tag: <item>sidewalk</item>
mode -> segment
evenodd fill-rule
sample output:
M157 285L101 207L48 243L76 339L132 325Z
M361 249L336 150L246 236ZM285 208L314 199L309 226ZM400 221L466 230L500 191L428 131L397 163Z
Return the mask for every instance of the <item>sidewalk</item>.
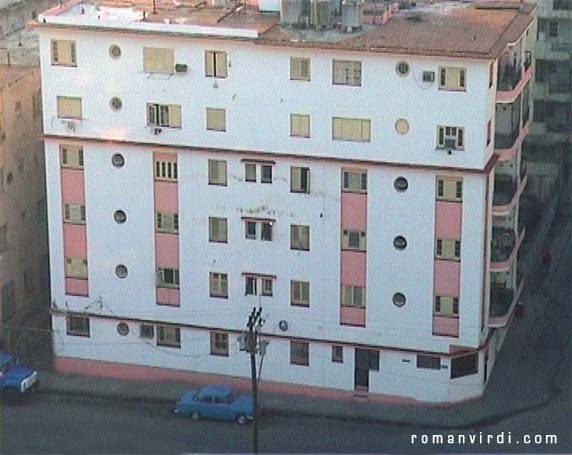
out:
M491 375L485 394L482 398L452 406L387 404L360 399L360 401L342 401L264 392L260 393L264 413L271 415L297 415L334 418L448 429L461 429L493 424L503 419L522 412L534 411L544 406L553 399L558 399L558 374L563 363L563 354L559 344L569 336L569 323L566 311L569 280L565 276L571 272L565 263L570 253L563 247L569 240L571 223L569 217L556 222L550 238L553 263L542 289L530 290L525 302L525 311L523 317L513 321ZM197 390L199 386L187 383L163 383L109 379L66 375L42 370L40 391L47 393L160 404L171 408L185 390Z

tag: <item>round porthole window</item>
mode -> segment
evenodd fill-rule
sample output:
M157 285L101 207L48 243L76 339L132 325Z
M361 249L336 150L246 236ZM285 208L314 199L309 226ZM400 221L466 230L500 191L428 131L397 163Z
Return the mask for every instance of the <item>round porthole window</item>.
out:
M111 97L110 104L111 108L115 111L119 111L122 107L122 103L121 99L117 97L113 97L112 99Z
M113 166L117 168L122 168L125 163L124 155L117 153L113 155L111 160Z
M117 45L111 45L109 48L109 54L112 58L117 59L121 56L121 48Z
M115 272L117 276L118 277L122 279L127 277L128 273L127 267L125 265L121 264L116 266Z
M398 236L394 238L393 243L394 247L398 250L403 250L407 247L407 243L406 239L402 236Z
M406 302L406 298L404 294L400 293L395 293L393 296L393 304L398 307L402 307L404 306Z
M409 65L407 62L401 61L396 65L396 69L397 73L401 76L405 76L408 75L409 71Z
M119 335L124 336L128 335L129 331L129 326L125 323L124 322L120 322L117 326L117 331Z
M118 224L122 224L126 222L126 214L125 212L121 210L117 210L114 214L114 219Z
M407 134L409 130L409 124L407 120L403 119L398 119L395 124L395 128L398 134L403 135Z
M398 177L394 182L394 188L399 192L405 192L408 188L408 182L406 178L402 177Z

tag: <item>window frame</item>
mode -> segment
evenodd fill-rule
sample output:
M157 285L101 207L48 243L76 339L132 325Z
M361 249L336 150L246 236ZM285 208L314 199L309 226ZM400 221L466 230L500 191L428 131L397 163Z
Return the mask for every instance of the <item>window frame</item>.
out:
M478 374L479 362L479 356L477 352L469 354L451 358L450 363L450 379L454 379L471 375ZM474 364L469 365L470 360L474 362ZM464 368L470 368L465 372ZM457 364L461 363L461 365Z
M357 169L342 169L342 192L353 193L360 193L367 194L367 170ZM359 182L359 185L355 185L356 181Z
M206 107L206 130L214 132L227 132L226 109L222 108Z
M162 324L157 324L156 329L157 334L156 339L157 346L164 347L181 348L181 328L172 325ZM164 336L168 333L170 333L170 336ZM172 333L168 332L172 330Z
M224 79L228 77L228 56L226 51L205 50L205 77L210 77L218 79Z
M309 139L311 135L311 118L309 114L291 113L290 116L290 137Z
M176 159L171 160L159 159L154 159L155 166L155 170L154 177L155 181L178 182L178 163Z
M306 281L295 280L291 280L290 285L290 306L304 307L306 308L310 306L310 283ZM298 299L295 298L296 294L300 295ZM307 299L304 299L304 294L307 294Z
M66 334L69 336L74 336L81 337L90 338L91 334L90 325L90 319L89 317L76 314L66 314ZM80 325L83 327L74 327L74 323L80 323L82 321Z
M65 96L56 96L56 104L57 118L64 120L83 120L83 105L81 97ZM61 104L65 102L68 103L79 103L74 106L65 106ZM70 112L76 111L80 112L77 115Z
M171 104L151 103L149 101L146 105L146 114L147 127L156 128L163 128L182 129L182 106L179 104Z
M290 249L298 251L310 251L310 225L304 225L290 224ZM307 242L304 242L304 237L307 237ZM294 240L297 239L297 241Z
M228 219L220 217L209 217L209 242L214 243L228 243ZM215 236L215 231L220 234L221 232L225 235ZM217 228L213 229L216 224ZM222 224L222 230L221 227L221 222Z
M441 357L432 355L416 354L416 366L418 369L422 369L441 370Z
M228 175L227 160L222 160L208 159L208 184L215 186L227 186L228 182ZM217 177L216 180L213 175L213 167L214 165L218 166L217 173L216 171ZM218 175L222 173L222 176Z
M290 57L290 81L296 81L311 82L311 59L306 57ZM307 74L304 74L303 67L303 63L307 63ZM298 68L295 67L298 66Z
M214 331L210 331L210 355L214 356L227 357L229 356L229 334L224 332Z
M166 267L157 267L157 288L180 289L180 271L178 268ZM168 282L166 279L167 275L168 274L172 275L172 282Z
M50 60L52 66L73 67L77 67L77 44L75 40L55 39L50 39ZM60 49L60 45L64 44L65 42L65 46L69 46L69 55L66 55L64 60L60 59L60 54L62 53L62 49Z
M310 194L310 168L301 166L290 166L290 192L300 194ZM305 180L306 185L303 184ZM306 186L306 188L303 187Z
M362 61L356 60L348 60L332 59L332 85L337 86L362 87Z
M175 52L173 48L153 47L144 46L142 51L143 53L143 72L147 74L164 74L171 75L175 73ZM158 60L160 64L157 63Z
M466 67L438 66L438 86L439 90L450 91L463 92L467 90L467 74L468 72ZM458 81L454 83L454 74L447 74L451 72L458 73Z
M332 140L335 141L364 143L371 143L371 119L340 117L332 117ZM355 135L349 134L345 134L347 129L351 130L357 128L359 125L359 138Z
M209 296L212 298L217 298L228 299L229 294L228 277L228 273L216 272L209 272Z
M309 342L290 340L290 365L305 366L309 366L310 354Z

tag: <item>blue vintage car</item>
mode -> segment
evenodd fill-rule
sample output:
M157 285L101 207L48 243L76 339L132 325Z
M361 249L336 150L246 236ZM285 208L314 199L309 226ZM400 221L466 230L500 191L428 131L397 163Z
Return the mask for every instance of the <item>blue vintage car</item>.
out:
M7 402L15 401L17 398L28 394L37 388L39 383L36 371L20 363L18 359L9 353L4 352L0 352L0 397Z
M175 412L181 415L190 416L194 421L204 418L223 420L233 420L241 425L253 419L253 403L251 394L239 394L229 387L220 385L210 385L203 388L198 392L185 392L177 403Z

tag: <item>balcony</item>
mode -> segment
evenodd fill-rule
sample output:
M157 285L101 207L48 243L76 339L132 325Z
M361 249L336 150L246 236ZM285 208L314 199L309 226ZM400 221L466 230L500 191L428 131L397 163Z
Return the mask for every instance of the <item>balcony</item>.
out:
M570 96L570 92L572 91L572 82L568 76L555 74L550 74L548 82L548 88L550 94L565 94Z
M518 137L520 132L519 128L518 128L509 133L495 133L495 149L508 149L512 148L516 141Z
M520 231L520 234L517 238L515 231L511 229L501 228L493 228L491 255L491 264L490 268L491 272L504 272L509 271L516 258L525 236L525 231L523 227Z
M502 216L510 214L513 209L516 205L527 183L527 174L517 182L507 175L496 175L493 198L493 216Z
M498 90L508 92L513 91L518 85L522 78L522 66L518 64L513 66L506 65L503 69L499 64L498 81Z
M490 305L488 323L488 328L497 328L506 327L510 321L514 313L516 307L520 299L524 285L524 281L522 278L516 290L501 286L492 286L490 294Z
M552 133L569 134L572 129L572 121L568 122L547 122L546 125L546 129L548 133Z
M531 67L532 63L532 52L530 51L525 51L525 59L524 64L525 72Z

